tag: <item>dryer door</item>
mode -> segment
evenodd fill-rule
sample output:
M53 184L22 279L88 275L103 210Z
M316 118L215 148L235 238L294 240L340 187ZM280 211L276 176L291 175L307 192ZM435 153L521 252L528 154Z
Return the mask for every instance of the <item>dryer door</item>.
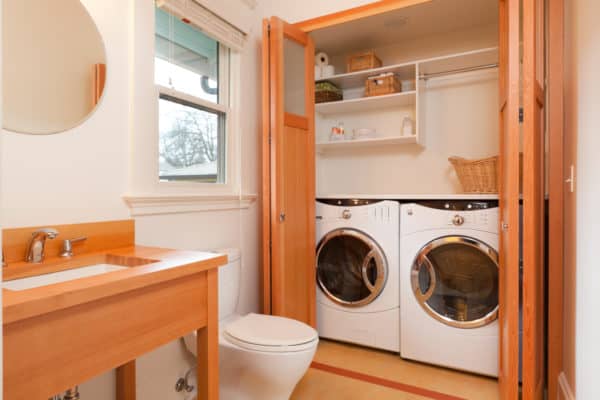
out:
M357 307L366 305L374 301L383 291L387 277L387 261L383 252L376 242L364 233L351 229L337 229L327 234L320 242L317 249L317 281L321 290L334 302L349 307Z
M497 251L480 241L466 236L448 236L434 240L422 248L414 261L411 272L411 285L417 300L426 312L435 319L447 325L460 328L475 328L487 325L496 319L498 314L498 291L499 287L498 256Z

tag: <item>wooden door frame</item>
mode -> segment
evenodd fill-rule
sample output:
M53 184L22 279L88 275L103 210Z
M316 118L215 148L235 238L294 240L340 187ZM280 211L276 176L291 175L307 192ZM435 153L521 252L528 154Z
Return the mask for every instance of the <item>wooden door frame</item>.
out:
M548 70L547 88L548 92L548 141L549 146L548 181L549 211L548 228L549 232L548 241L548 309L548 339L547 350L548 374L547 378L548 394L548 399L557 399L559 376L563 369L563 334L564 312L564 196L565 192L564 171L564 33L564 0L549 0L548 5L548 28L547 32Z
M399 9L432 1L433 0L382 0L341 11L328 14L298 22L293 25L307 33L316 30L344 23L350 22L355 20L380 14Z
M499 193L500 218L499 225L500 280L499 301L499 342L498 377L500 397L504 400L514 400L518 399L519 383L518 375L519 365L519 248L519 157L520 128L519 119L519 58L520 50L519 45L520 7L519 0L499 0L499 107L501 127L499 141L500 150Z
M271 273L270 269L271 259L270 245L271 241L270 216L271 210L271 164L270 125L271 107L270 84L270 54L269 23L268 19L263 19L262 74L262 264L262 313L267 315L271 314Z

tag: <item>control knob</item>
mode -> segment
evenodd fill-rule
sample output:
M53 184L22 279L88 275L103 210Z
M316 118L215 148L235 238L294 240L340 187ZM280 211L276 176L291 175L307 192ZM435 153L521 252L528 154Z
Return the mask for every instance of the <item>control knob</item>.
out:
M462 216L458 214L454 216L452 220L453 225L458 226L459 226L463 225L465 221L463 216Z

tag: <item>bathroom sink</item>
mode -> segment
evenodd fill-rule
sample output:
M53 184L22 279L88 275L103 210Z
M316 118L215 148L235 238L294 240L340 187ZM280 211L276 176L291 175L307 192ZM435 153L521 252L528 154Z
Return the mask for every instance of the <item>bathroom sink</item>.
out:
M48 285L102 274L125 269L129 267L105 263L101 263L62 271L33 276L25 278L2 282L2 288L17 291L29 289Z

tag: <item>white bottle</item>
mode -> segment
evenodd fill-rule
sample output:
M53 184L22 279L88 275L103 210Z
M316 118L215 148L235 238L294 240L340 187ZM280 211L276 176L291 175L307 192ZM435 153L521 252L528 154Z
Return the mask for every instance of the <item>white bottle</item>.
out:
M414 124L413 120L409 117L405 117L403 120L402 127L402 136L413 136L414 134Z

